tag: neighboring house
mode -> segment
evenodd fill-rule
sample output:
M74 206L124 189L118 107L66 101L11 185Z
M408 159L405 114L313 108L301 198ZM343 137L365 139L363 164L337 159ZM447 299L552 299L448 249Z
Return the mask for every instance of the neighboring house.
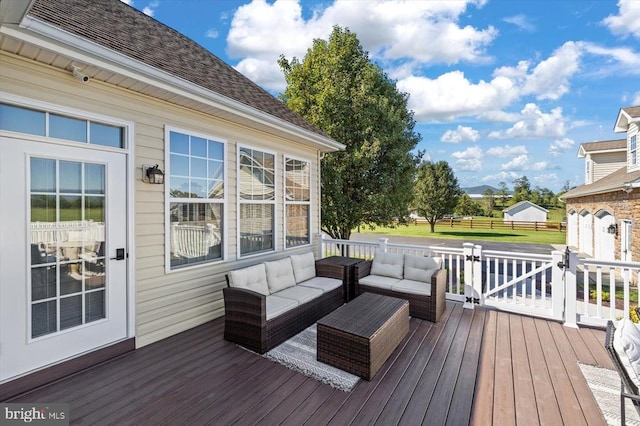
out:
M224 314L222 291L228 270L313 250L313 236L320 232L320 159L324 153L344 149L343 145L325 135L255 84L190 39L118 0L38 0L34 1L2 1L0 11L0 390L30 387L205 323ZM157 176L146 172L156 166L164 175L164 184L150 184Z
M540 222L546 222L548 210L529 201L521 201L507 208L503 209L503 221L517 221Z
M627 154L627 139L582 143L579 149L578 158L585 158L585 184L590 184L618 170L626 164Z
M622 140L586 143L580 147L579 156L585 158L585 184L569 191L560 197L566 202L567 216L567 245L575 248L580 252L604 260L640 261L640 155L638 151L639 126L640 122L640 105L620 109L613 131L626 134L626 138ZM624 158L619 154L624 148Z

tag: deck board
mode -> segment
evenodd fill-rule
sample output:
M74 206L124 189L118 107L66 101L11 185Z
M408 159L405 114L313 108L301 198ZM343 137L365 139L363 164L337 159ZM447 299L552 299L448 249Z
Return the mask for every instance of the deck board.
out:
M576 361L612 367L603 346L604 331L586 328L570 329L554 322L481 308L465 311L460 303L448 302L446 312L437 324L411 318L410 332L372 381L361 380L351 392L338 391L225 341L222 336L224 320L218 319L122 356L52 384L14 398L10 402L44 401L70 404L71 424L116 424L120 425L159 424L283 424L287 425L352 424L479 424L538 424L585 423L599 425L604 423Z

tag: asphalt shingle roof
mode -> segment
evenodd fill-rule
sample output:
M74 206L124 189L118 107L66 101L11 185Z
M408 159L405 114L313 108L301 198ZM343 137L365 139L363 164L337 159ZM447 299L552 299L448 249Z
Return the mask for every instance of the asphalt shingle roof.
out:
M283 103L194 41L119 0L37 0L28 13L33 17L120 53L241 103L291 123L307 130L326 137L323 132L286 107Z
M574 198L594 194L617 191L622 189L626 183L633 182L640 180L640 170L631 172L627 172L627 166L625 165L618 170L590 184L577 187L567 192L560 197L563 199Z
M600 141L594 142L582 143L581 148L586 152L609 150L613 149L617 150L626 149L627 145L627 139L619 139L617 140Z

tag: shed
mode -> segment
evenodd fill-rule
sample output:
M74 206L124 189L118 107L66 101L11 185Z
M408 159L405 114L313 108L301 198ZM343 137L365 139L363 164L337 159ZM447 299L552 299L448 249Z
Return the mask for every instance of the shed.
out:
M504 221L518 221L541 222L546 222L548 210L529 201L521 201L503 210L504 217L503 218Z

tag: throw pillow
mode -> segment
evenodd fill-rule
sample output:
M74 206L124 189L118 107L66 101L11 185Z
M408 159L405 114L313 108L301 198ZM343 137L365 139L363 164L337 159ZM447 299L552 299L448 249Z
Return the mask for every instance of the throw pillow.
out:
M622 330L620 336L620 340L625 351L628 357L632 367L638 377L640 378L640 330L630 319L626 318L622 322Z
M312 252L299 255L294 255L290 256L296 283L300 283L306 281L315 277L316 275L315 262L315 258Z
M440 258L436 258L406 254L404 256L404 278L415 281L430 282L431 277L436 270L440 269L441 262Z
M372 262L370 274L390 277L402 280L403 276L404 254L391 253L377 252Z
M288 257L277 261L265 262L267 281L269 291L273 294L280 290L290 287L295 286L296 284L292 266L291 259Z
M270 294L268 286L265 268L264 264L260 264L229 272L229 283L230 287L248 289L267 296Z

